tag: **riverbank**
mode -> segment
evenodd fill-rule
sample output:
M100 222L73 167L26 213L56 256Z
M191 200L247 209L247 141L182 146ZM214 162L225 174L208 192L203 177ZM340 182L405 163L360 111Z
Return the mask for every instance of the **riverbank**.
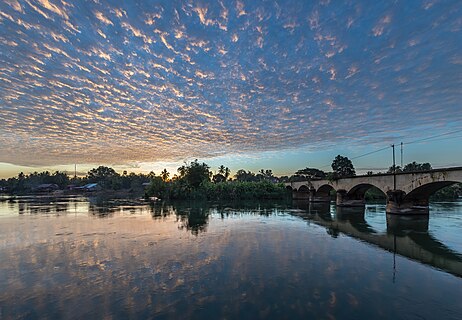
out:
M143 189L125 189L123 190L109 190L87 191L63 190L59 190L48 192L22 192L6 193L0 194L0 201L7 201L25 197L46 198L72 197L75 196L89 197L112 198L119 198L117 199L125 198L129 199L138 198L143 198L145 194Z
M250 200L273 199L285 199L291 197L291 195L282 183L272 183L268 181L251 182L229 181L217 183L206 182L194 188L187 184L180 181L153 181L146 191L146 197L156 197L161 199L184 200L208 200L212 201L231 200Z

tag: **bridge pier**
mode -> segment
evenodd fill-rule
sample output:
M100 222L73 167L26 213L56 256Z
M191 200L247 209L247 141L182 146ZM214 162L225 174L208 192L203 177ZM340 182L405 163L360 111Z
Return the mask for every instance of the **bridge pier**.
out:
M331 200L330 195L331 194L322 192L318 192L314 189L301 188L298 190L293 190L292 193L292 199L295 200L306 200L310 202L317 203L322 203L327 202L328 204Z
M391 190L387 192L387 201L386 210L387 214L408 215L429 215L429 198L418 199L414 198L407 199L405 196L405 192L400 190Z
M338 190L336 194L337 195L336 200L336 205L340 207L364 207L365 205L365 199L356 197L349 196L346 190Z

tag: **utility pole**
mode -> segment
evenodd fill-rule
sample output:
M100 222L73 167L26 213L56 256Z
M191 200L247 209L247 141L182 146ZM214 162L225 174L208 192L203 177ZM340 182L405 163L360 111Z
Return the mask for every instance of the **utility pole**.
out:
M403 170L403 142L401 142L401 170Z
M76 179L77 178L76 173L76 165L75 163L74 174L74 179Z
M393 143L391 146L393 150L393 178L394 190L396 190L396 172L395 155L395 146Z

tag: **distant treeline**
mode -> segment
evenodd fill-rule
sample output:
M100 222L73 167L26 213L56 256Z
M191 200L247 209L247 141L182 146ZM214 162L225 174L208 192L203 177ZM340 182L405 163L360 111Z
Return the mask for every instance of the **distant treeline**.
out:
M91 170L83 177L70 177L67 173L58 171L52 173L48 171L25 174L21 172L16 177L0 180L0 190L12 194L24 194L37 192L52 191L56 189L73 191L90 184L97 184L98 188L91 190L106 191L115 191L124 190L148 197L156 197L164 199L193 199L216 200L253 199L282 199L288 194L283 184L279 182L279 178L274 177L271 170L262 170L257 174L243 170L238 170L233 180L230 176L230 169L220 165L217 173L213 174L208 165L204 163L200 164L197 160L178 168L178 173L170 177L170 173L165 169L157 176L153 171L148 174L123 173L119 174L112 167L100 166Z
M196 160L179 167L173 177L165 168L158 176L153 172L146 174L129 173L125 171L121 174L117 173L113 168L102 166L92 169L83 177L71 177L64 172L57 171L52 173L47 171L28 174L21 173L16 177L0 180L0 191L15 194L23 194L40 190L40 186L48 184L62 190L74 190L89 184L97 184L97 190L123 190L150 197L155 197L163 199L192 199L225 200L248 199L282 199L288 196L283 183L288 182L322 179L330 180L348 176L356 176L353 164L348 158L338 155L332 162L332 172L327 172L314 168L307 168L299 170L292 175L279 177L274 176L271 169L262 169L256 173L240 169L232 177L230 169L222 165L213 173L209 165L205 163L200 163ZM431 197L432 200L449 200L456 199L462 195L462 184L456 184L440 190ZM429 163L420 164L412 162L403 167L390 167L387 173L420 171L433 169ZM366 193L366 200L385 199L385 195L379 189L373 188Z
M14 194L22 194L36 191L39 188L44 185L56 185L57 188L62 190L66 189L70 189L83 186L92 183L97 183L100 190L119 190L126 189L143 190L143 183L149 183L154 176L154 173L144 174L127 173L125 170L122 174L117 173L114 169L104 166L100 166L89 171L85 177L70 177L67 173L58 171L52 173L48 171L40 172L36 172L29 174L19 173L17 177L0 180L0 187L2 191Z

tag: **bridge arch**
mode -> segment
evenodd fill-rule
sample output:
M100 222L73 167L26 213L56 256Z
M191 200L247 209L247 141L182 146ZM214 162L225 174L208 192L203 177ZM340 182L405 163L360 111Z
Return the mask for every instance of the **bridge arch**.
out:
M386 197L386 192L374 185L369 183L361 183L357 185L356 185L349 190L346 194L348 198L353 199L365 199L365 195L367 191L373 188L379 190L382 194L385 199Z
M412 191L405 195L403 200L408 202L411 201L415 203L428 204L429 199L431 195L432 195L439 190L445 187L458 183L460 183L456 181L436 181L438 182L433 182L422 185L412 190Z
M296 188L292 188L291 185L289 190L292 190L292 193L293 199L298 200L309 200L310 190L308 186L304 184Z
M336 191L334 187L328 184L325 184L321 186L316 190L316 194L319 195L330 195L330 193L332 190Z
M335 190L332 186L328 184L325 184L320 186L317 190L313 188L309 191L311 191L310 200L314 202L330 202L331 200L331 192L332 190L336 191Z

